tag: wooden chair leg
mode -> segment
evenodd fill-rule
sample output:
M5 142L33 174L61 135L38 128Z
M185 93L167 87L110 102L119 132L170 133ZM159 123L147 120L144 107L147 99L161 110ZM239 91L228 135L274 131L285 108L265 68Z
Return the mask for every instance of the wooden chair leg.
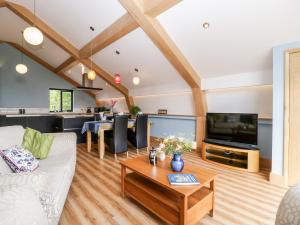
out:
M129 152L127 150L126 155L127 159L129 156Z
M117 161L117 154L114 154L115 161Z

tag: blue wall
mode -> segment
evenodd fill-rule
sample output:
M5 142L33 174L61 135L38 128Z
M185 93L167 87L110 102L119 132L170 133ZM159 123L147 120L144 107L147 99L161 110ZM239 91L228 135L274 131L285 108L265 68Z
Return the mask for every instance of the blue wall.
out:
M293 42L295 43L286 44L278 46L273 48L273 141L272 146L273 150L272 159L272 172L279 175L283 175L284 157L284 97L284 73L285 67L284 69L285 59L285 52L287 49L300 48L300 42Z
M70 89L74 87L64 80L34 61L24 55L24 62L28 68L28 72L26 76L22 76L16 72L15 67L20 61L20 52L16 49L6 44L0 44L0 68L1 66L0 75L0 108L17 108L21 107L28 108L49 108L48 88L61 88ZM74 107L78 108L90 106L95 106L95 100L84 92L74 91Z
M155 116L153 115L149 117L152 122L151 132L151 136L156 137L160 137L162 138L170 135L181 136L189 139L194 141L195 139L196 122L195 117L175 116ZM258 125L258 146L260 149L260 157L267 159L272 159L272 122L269 120L259 120Z

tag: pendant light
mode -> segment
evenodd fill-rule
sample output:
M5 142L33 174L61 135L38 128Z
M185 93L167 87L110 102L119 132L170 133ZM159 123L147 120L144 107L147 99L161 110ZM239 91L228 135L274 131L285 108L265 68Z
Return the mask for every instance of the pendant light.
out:
M114 81L116 84L120 84L121 82L121 76L119 74L115 74L114 77Z
M26 74L28 70L27 66L23 63L23 54L21 51L21 63L17 64L15 68L18 73L24 75L22 74ZM23 47L23 33L22 35L22 49Z
M43 42L44 36L43 38L43 34L36 26L35 28L34 24L33 22L33 26L28 27L24 30L23 35L23 36L26 41L27 42L32 45L39 45ZM35 0L34 1L34 23L36 19L35 10Z
M92 68L92 62L93 58L92 57L93 57L92 46L93 43L91 43L91 63L90 69L88 73L88 76L87 76L89 80L93 80L92 81L96 79L96 73ZM90 30L93 31L94 31L94 28L91 26L90 25Z
M133 84L137 86L138 85L140 84L140 80L139 76L135 75L137 76L134 76L132 82L133 80ZM133 70L137 73L139 70L136 68Z

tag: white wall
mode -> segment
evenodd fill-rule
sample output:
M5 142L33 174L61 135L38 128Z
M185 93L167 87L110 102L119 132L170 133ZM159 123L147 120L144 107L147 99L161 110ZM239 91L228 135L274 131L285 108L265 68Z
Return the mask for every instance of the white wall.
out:
M272 117L272 71L260 71L256 72L239 74L203 79L202 84L202 89L206 91L207 99L208 111L213 112L229 112L252 113L258 113L260 117ZM193 101L192 97L191 90L181 89L176 89L176 86L172 87L171 84L167 84L163 90L163 85L149 89L136 89L134 97L134 103L140 107L144 112L151 113L157 113L157 109L167 109L169 114L193 115L194 113ZM119 111L127 111L127 109L125 101L118 98L118 102L115 108Z

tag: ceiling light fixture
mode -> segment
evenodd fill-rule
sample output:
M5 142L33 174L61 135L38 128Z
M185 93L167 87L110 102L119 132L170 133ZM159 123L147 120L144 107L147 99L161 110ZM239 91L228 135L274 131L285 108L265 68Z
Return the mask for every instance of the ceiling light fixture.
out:
M23 54L21 51L21 63L17 64L15 68L18 73L24 75L22 74L26 74L28 70L27 66L23 63ZM23 47L23 33L22 35L22 49Z
M132 82L133 80L133 84L137 86L138 85L140 84L140 80L139 76L135 75L137 76L134 76ZM134 70L137 74L139 70L136 68Z
M208 22L204 22L203 24L203 28L206 29L207 29L211 26L210 25Z
M43 42L44 36L43 38L43 33L36 27L35 26L34 27L36 18L35 11L36 7L35 4L35 0L34 1L34 19L33 26L28 27L24 30L23 35L23 36L26 41L27 42L32 45L39 45Z
M91 80L95 80L96 78L96 73L93 69L92 66L93 66L92 62L93 58L93 51L92 53L93 47L93 43L91 43L91 64L90 69L88 73L88 79ZM90 26L90 30L93 32L94 31L94 27Z
M119 74L115 74L114 77L114 81L116 84L120 84L121 82L121 76Z

